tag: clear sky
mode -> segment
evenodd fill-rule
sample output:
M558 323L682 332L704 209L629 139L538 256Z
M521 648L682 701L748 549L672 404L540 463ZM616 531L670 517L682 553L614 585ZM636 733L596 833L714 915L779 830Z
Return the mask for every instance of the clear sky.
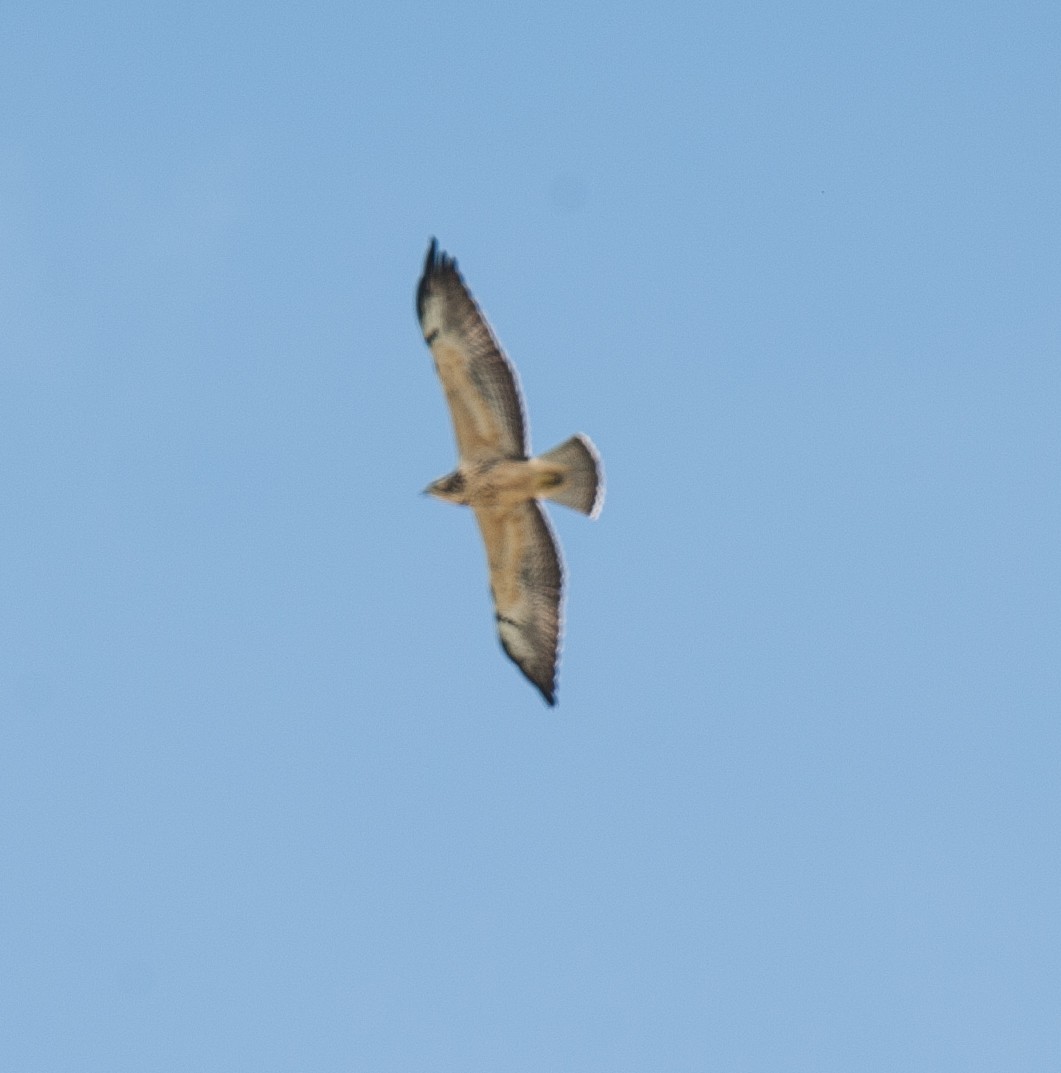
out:
M639 1073L645 1071L968 1073L1061 1068L1061 18L1058 3L490 3L114 3L0 5L0 1068L7 1073ZM609 493L599 522L553 508L571 582L557 709L550 711L497 646L480 538L468 512L418 494L455 461L449 415L414 318L413 293L430 235L455 256L521 374L537 449L584 430L603 454Z

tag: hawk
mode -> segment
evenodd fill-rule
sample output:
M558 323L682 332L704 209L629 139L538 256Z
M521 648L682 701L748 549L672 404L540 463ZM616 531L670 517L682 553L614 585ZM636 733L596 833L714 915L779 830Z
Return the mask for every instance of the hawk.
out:
M596 518L603 500L603 478L599 455L589 438L579 433L539 457L532 457L518 377L458 271L456 260L440 251L432 238L416 295L418 318L451 411L459 455L457 469L426 487L425 493L473 509L485 546L499 639L504 650L552 707L556 701L556 677L562 621L563 570L559 547L539 499L549 499Z

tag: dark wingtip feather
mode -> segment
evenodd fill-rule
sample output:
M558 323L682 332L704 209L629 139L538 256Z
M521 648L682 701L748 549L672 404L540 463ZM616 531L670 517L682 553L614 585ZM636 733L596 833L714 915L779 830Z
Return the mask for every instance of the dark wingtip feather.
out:
M436 238L432 237L427 251L422 274L418 286L416 296L417 317L422 321L427 298L431 288L432 281L439 275L445 272L457 273L457 264L456 259L440 250Z
M504 638L499 636L500 645L507 656L517 667L524 676L541 694L548 705L553 708L556 704L556 693L555 668L552 681L541 680L533 675L518 659L509 647Z
M555 680L550 683L543 683L536 680L527 676L537 688L548 705L553 708L556 704L556 687Z
M416 295L416 305L418 317L422 322L425 304L429 287L429 279L433 272L437 261L437 240L432 236L427 252L421 277L418 284Z
M555 707L557 703L555 685L549 686L548 687L534 680L528 675L526 676L538 690L549 707Z

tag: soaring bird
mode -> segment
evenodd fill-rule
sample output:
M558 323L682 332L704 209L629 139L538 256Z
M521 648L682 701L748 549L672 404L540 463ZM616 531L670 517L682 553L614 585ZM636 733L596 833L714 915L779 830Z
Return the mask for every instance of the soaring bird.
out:
M541 456L533 458L517 374L459 273L455 259L442 252L432 238L416 295L417 313L425 341L429 347L450 408L458 449L458 468L427 486L425 493L473 509L485 545L499 638L503 649L552 706L556 701L556 678L561 634L564 573L558 544L540 500L549 499L595 518L603 502L603 475L599 455L589 438L579 433Z

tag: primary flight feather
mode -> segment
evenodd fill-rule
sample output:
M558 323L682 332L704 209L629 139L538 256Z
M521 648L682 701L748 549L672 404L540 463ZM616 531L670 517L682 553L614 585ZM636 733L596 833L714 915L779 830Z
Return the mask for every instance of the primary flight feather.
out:
M504 650L551 706L556 702L556 678L562 623L563 571L558 544L539 499L550 499L596 518L603 500L603 479L599 456L589 438L579 434L539 457L532 457L520 389L515 372L458 271L456 261L439 250L432 239L416 294L417 312L424 338L432 353L452 417L458 448L458 469L429 485L426 491L439 498L473 508L486 549L499 638Z

